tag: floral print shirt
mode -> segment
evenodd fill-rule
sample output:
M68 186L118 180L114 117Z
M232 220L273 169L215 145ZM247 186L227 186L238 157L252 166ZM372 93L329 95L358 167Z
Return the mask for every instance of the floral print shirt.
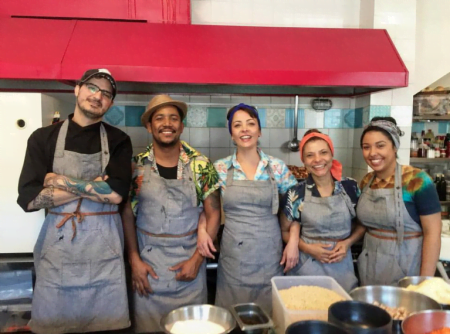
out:
M296 185L297 181L282 160L266 155L262 150L257 149L261 159L257 167L256 173L254 177L254 181L264 181L269 180L269 174L267 168L270 163L278 188L279 194L284 194L290 188ZM236 150L233 155L227 157L216 161L214 165L218 173L219 179L218 185L221 191L222 197L226 189L227 173L231 166L234 166L233 180L248 180L236 157Z
M202 206L205 199L218 188L218 175L213 165L209 159L183 141L181 141L181 145L177 171L177 179L182 179L183 170L189 163L193 173L197 196L197 202L198 206ZM154 155L153 145L151 143L144 152L139 154L133 158L134 166L132 177L132 185L130 193L130 198L133 211L136 216L139 206L139 193L142 183L144 175L144 168L145 164L150 164L151 171L159 175L159 173Z

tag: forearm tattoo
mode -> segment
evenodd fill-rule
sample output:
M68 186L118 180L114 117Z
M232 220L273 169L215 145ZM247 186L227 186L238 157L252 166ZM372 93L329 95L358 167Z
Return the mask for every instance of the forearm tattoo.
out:
M103 181L87 181L71 178L61 175L57 175L46 179L45 184L47 186L52 186L56 188L61 189L79 196L86 197L94 197L101 201L105 203L109 203L110 199L103 196L110 195L113 191L107 183Z
M50 187L44 188L33 201L32 204L33 208L37 209L48 208L52 208L55 206L54 203L54 188L55 187L51 186Z

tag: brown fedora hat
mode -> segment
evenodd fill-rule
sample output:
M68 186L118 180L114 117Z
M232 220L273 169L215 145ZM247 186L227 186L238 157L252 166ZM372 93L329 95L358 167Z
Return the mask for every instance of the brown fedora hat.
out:
M158 109L165 106L174 106L179 109L182 113L182 121L186 117L187 111L187 104L181 101L177 101L172 99L169 95L160 94L162 95L157 95L152 98L146 108L146 110L141 117L141 122L144 127L151 117L154 112Z

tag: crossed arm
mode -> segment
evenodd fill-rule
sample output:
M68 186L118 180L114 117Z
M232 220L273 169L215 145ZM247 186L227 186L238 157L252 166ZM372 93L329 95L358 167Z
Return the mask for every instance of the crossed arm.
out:
M86 181L52 173L48 173L45 178L44 183L44 188L28 205L27 209L29 210L55 207L72 201L81 198L86 198L96 202L103 203L119 204L122 200L122 196L112 190L110 186L105 181L107 177L103 178L99 176L94 181Z

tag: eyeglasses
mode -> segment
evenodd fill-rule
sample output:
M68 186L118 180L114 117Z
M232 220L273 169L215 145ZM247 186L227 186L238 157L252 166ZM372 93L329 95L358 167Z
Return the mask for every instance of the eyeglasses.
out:
M100 91L102 95L103 96L109 100L112 100L113 98L113 97L112 93L106 90L104 90L100 89L97 85L90 83L86 83L85 85L92 94L95 94Z

